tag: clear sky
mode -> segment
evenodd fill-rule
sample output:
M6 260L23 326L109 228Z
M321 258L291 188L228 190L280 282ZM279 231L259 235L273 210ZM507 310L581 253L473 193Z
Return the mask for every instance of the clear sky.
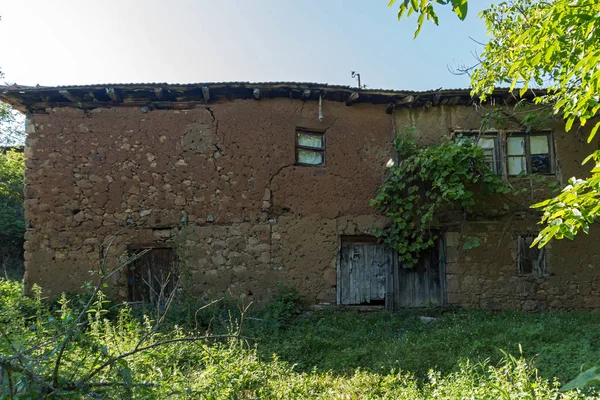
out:
M397 21L397 5L387 9L388 0L93 0L0 0L0 36L4 39L0 51L0 66L7 82L28 85L73 85L103 83L157 82L182 83L220 81L297 81L355 85L349 71L355 70L361 74L362 83L371 88L423 90L427 89L469 87L469 77L451 75L447 67L475 62L471 52L482 50L468 37L487 42L485 26L476 14L492 0L471 0L468 18L463 23L448 9L440 13L440 27L428 23L417 39L412 39L416 23L414 19Z

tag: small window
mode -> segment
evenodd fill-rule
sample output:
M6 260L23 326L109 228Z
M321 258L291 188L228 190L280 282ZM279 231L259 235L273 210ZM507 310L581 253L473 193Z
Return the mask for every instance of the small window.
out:
M128 283L128 301L147 303L157 306L164 306L176 286L177 279L175 266L176 262L176 255L174 250L170 248L152 248L128 265L127 275ZM140 246L130 246L131 252L134 249L139 250Z
M494 173L499 173L500 169L498 151L498 135L494 134L486 134L482 135L478 133L462 132L457 132L458 135L457 140L458 145L467 141L474 142L483 151L486 161Z
M525 275L542 276L547 274L546 249L544 248L530 247L536 236L518 236L518 268L517 273L521 275Z
M551 135L549 134L510 134L507 139L508 174L513 176L525 174L549 174L553 173L553 158L551 140Z
M296 162L300 165L308 165L315 166L324 165L325 161L325 136L324 132L319 132L304 130L296 130Z

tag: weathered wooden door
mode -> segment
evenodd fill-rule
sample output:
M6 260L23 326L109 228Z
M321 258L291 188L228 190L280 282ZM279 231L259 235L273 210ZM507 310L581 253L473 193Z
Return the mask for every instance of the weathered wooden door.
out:
M376 303L383 304L386 297L386 287L387 275L391 272L393 263L393 251L386 246L379 244L372 238L361 238L343 239L342 242L338 275L338 294L340 303L346 305L372 304Z
M128 283L128 300L131 301L148 303L156 305L163 305L174 288L176 279L174 266L176 261L176 255L172 248L153 248L130 264L127 271Z
M396 264L392 273L394 300L391 302L386 302L387 308L395 310L406 307L423 307L431 305L441 305L445 304L446 295L445 280L445 270L443 259L440 255L440 249L443 249L443 244L440 239L434 247L425 251L420 260L418 265L412 268L408 269Z

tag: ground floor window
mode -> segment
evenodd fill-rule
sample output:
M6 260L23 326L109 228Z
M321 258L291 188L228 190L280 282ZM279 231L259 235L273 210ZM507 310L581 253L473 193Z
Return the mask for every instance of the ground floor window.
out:
M518 238L518 250L517 273L521 275L525 275L542 276L548 274L546 251L545 247L540 249L536 247L530 247L536 236L534 235L520 235Z

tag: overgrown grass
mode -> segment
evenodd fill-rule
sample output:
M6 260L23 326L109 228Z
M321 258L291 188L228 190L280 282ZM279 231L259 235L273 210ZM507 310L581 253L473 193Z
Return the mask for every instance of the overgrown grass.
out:
M82 306L81 296L52 303L22 296L21 284L0 280L0 363L2 367L0 397L111 398L302 399L338 399L369 398L376 399L537 398L584 398L581 392L558 393L559 383L552 376L573 377L582 361L596 361L596 335L582 335L600 321L600 316L582 313L565 313L530 315L510 313L454 312L428 311L440 318L435 322L426 325L417 318L424 312L362 314L351 312L328 312L297 315L296 296L289 289L281 288L280 297L262 309L244 313L230 300L202 310L190 319L190 305L173 308L173 315L155 332L151 315L141 316L141 311L99 302L88 310L85 323L74 326L74 316ZM518 343L523 345L526 353L517 357L499 352L501 347L513 354L519 354ZM210 339L203 336L208 329L214 334ZM542 368L539 377L533 363ZM62 342L68 343L61 355ZM147 350L135 351L142 344ZM192 335L201 340L187 340ZM531 361L534 351L540 354ZM172 340L184 340L161 345Z
M600 314L581 312L549 312L537 314L510 312L463 311L447 312L440 310L420 310L393 313L324 312L298 318L289 326L260 339L259 350L264 356L274 353L284 360L297 364L298 370L309 371L314 367L339 373L349 373L358 367L375 372L401 369L412 373L419 379L425 377L431 368L446 373L456 371L462 361L481 362L489 359L493 365L503 357L501 350L514 354L519 354L519 345L523 350L523 356L527 359L533 359L542 376L548 379L556 377L564 383L576 376L584 363L600 361ZM438 318L434 323L424 323L418 318L425 315Z

